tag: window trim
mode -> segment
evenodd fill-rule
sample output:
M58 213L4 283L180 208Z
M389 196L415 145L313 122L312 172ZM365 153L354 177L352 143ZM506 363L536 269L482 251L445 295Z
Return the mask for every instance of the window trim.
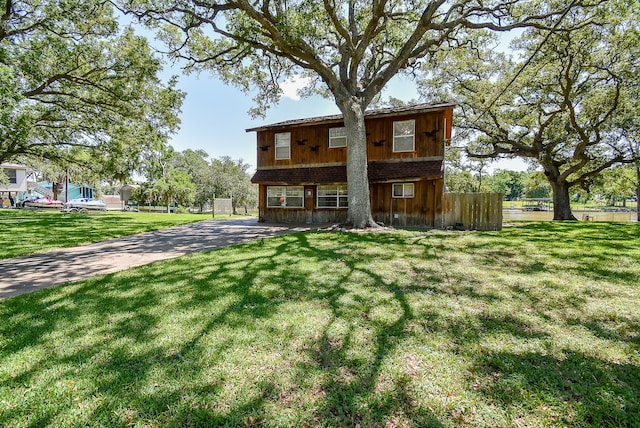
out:
M328 140L329 140L328 145L329 148L342 148L346 147L348 142L347 139L346 131L346 127L342 126L344 127L335 127L329 128L328 135L329 133ZM340 129L344 130L345 135L337 136L331 136L331 131L333 130L337 130ZM338 139L344 139L344 145L332 145L332 141Z
M415 127L415 119L409 119L411 120L395 121L393 123L393 149L392 149L394 153L402 153L413 152L416 150ZM399 137L406 138L411 137L412 141L412 148L409 150L398 150L396 147L397 138L401 138ZM405 124L407 123L411 123L413 127L413 133L405 135L396 135L396 126L401 124Z
M300 209L305 208L304 186L267 186L266 193L266 204L267 208ZM301 196L292 196L301 200L301 205L291 206L287 205L287 189L293 189L295 188L301 190ZM284 189L283 195L279 197L280 201L279 205L269 205L269 190L272 188L280 188Z
M393 183L392 186L392 198L399 199L411 199L415 198L415 183ZM402 186L402 195L396 195L396 186ZM406 190L409 186L412 190L410 195L409 196Z
M333 185L316 185L316 208L329 209L348 209L348 191L347 184L337 184ZM337 190L335 197L336 202L336 206L330 206L320 205L320 187L328 187L333 188ZM347 206L340 206L340 198L346 199ZM343 196L340 193L341 187L346 192ZM328 198L333 196L323 196L323 198Z
M275 160L284 160L291 159L291 132L284 132L280 133L275 133L274 136L274 154ZM281 147L279 148L285 147L284 145L278 146L278 136L284 136L285 134L288 138L288 144L286 145L287 149L287 157L278 157L278 148Z

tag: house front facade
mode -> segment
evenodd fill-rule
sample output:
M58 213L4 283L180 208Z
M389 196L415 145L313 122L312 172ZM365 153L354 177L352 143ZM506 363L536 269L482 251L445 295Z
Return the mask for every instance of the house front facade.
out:
M259 185L259 214L261 219L268 222L301 223L337 223L347 220L349 193L346 174L346 148L348 144L342 115L294 120L248 129L247 132L257 132L257 170L251 181ZM437 227L441 217L444 182L444 146L451 138L453 103L437 103L373 110L365 112L368 172L372 213L375 220L388 225L409 225Z
M3 173L8 179L0 181L0 207L5 207L10 206L22 195L27 191L27 183L28 169L26 166L4 163L6 164L0 164L0 173Z
M0 181L0 192L27 192L27 172L28 168L25 166L13 164L0 164L0 169L9 179L5 182Z

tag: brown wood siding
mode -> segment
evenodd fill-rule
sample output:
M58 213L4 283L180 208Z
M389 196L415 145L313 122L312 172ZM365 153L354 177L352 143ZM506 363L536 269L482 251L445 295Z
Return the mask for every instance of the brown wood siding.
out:
M258 152L257 161L259 167L266 166L282 166L286 167L290 166L325 163L342 163L346 162L346 148L328 148L328 135L330 127L339 127L343 124L328 125L324 124L314 126L298 127L290 129L285 129L277 131L270 130L258 132ZM275 160L275 134L281 132L291 132L291 158L283 160ZM267 147L265 151L260 147Z
M372 212L374 219L387 225L398 226L415 226L440 227L442 206L443 179L414 181L414 198L392 198L392 183L374 184L370 185ZM347 218L347 209L341 209L315 208L316 202L316 186L305 186L305 208L266 208L266 185L259 185L260 216L264 221L276 223L337 223L344 222Z
M413 198L392 198L392 183L371 184L371 196L372 212L374 219L387 225L400 226L417 226L438 227L438 222L441 216L443 179L414 182L414 190L415 194Z
M452 136L453 114L453 109L448 109L444 111L444 117L446 121L445 138L447 142L448 145L450 141Z
M288 223L309 224L338 223L346 221L348 212L348 209L315 208L316 204L316 186L304 186L305 192L305 208L271 208L267 207L267 185L259 185L259 216L261 220L271 223Z
M305 210L283 209L271 208L273 209L265 209L264 215L261 218L268 223L282 223L305 224L329 224L342 223L347 220L347 210L327 210L307 212Z
M259 184L258 189L258 213L259 221L261 221L265 220L264 216L266 207L266 185Z
M369 161L409 158L444 157L444 149L443 140L451 137L451 126L452 108L443 111L415 114L405 114L392 117L366 119L367 145L368 157ZM342 163L346 163L346 148L328 148L328 136L329 128L344 126L341 122L330 124L322 124L261 131L257 132L257 167L292 167L298 165L304 165ZM393 153L393 121L416 120L415 133L415 152ZM284 160L275 160L275 134L281 132L291 132L291 158ZM435 130L435 135L427 134ZM447 126L444 130L445 117Z

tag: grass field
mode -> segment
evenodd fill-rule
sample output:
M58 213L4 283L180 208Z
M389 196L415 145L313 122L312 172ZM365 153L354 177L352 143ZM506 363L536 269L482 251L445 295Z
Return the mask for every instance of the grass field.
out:
M640 225L632 223L525 223L496 232L395 231L388 233L299 233L193 255L13 298L0 303L0 426L96 426L177 427L215 426L506 427L640 427Z
M0 210L0 259L10 258L58 248L69 247L100 241L111 238L135 234L203 220L210 219L211 215L197 214L178 214L114 212L82 214L76 213L63 213L53 210L6 210ZM225 216L220 219L229 218Z

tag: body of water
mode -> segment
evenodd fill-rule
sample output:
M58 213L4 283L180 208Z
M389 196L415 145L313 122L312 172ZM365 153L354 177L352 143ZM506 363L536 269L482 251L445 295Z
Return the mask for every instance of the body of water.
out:
M574 210L573 213L578 220L605 221L614 222L633 222L637 221L637 212L619 212L597 211L582 211ZM517 209L505 209L503 212L503 223L512 220L548 221L553 220L553 211L524 211Z

